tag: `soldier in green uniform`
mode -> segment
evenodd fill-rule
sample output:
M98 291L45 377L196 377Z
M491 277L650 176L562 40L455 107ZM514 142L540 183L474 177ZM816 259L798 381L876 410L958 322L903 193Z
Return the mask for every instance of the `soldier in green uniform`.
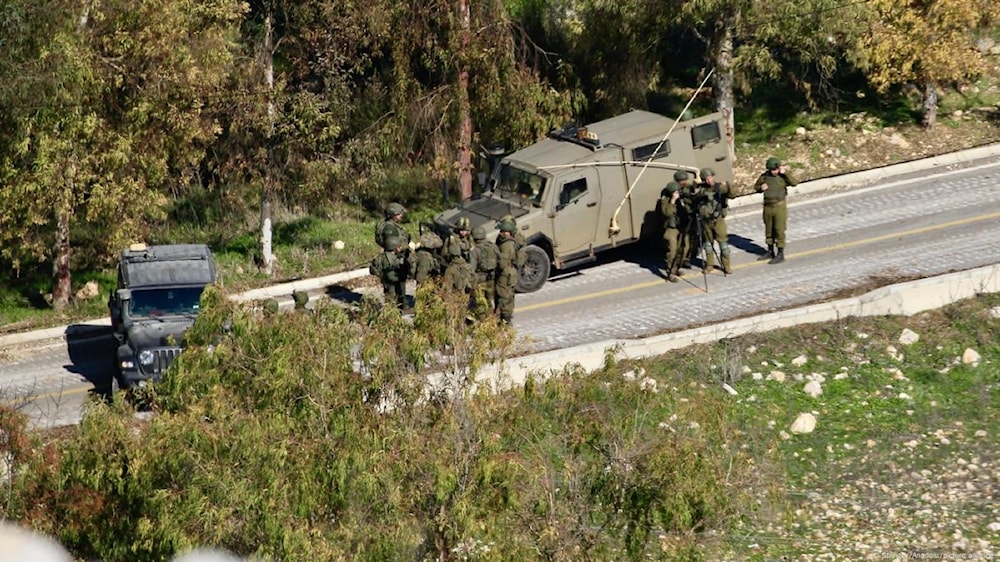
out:
M511 324L515 305L515 292L517 281L517 265L518 244L514 237L516 230L516 225L512 220L506 221L502 220L499 224L499 233L497 241L499 252L498 270L495 284L496 306L501 321L509 325Z
M457 246L462 257L468 262L470 258L470 253L474 244L470 234L471 229L469 217L460 217L454 227L453 232L444 243L442 254L450 264L452 254L451 251L452 246Z
M679 187L680 198L677 206L680 235L678 244L681 257L680 267L685 268L690 267L689 261L697 257L698 249L696 242L696 235L695 231L696 223L693 213L695 204L696 192L696 185L688 171L678 170L673 175L674 181Z
M719 183L715 181L715 172L710 168L703 168L700 172L702 182L699 186L702 196L707 204L702 207L703 235L703 245L705 252L705 270L709 272L713 270L715 254L714 243L718 243L720 260L723 271L727 274L732 272L730 260L730 250L728 242L728 229L725 221L728 207L728 200L735 197L733 187L727 182Z
M473 267L469 263L462 255L460 245L454 244L448 248L449 254L451 259L444 273L444 285L455 291L470 295L475 287L475 276Z
M666 247L666 262L667 280L671 282L679 282L679 271L682 259L681 248L682 233L680 227L680 219L678 213L678 205L681 187L677 182L669 182L661 192L661 196L659 200L659 209L664 219L664 232L663 236Z
M789 187L797 185L797 181L777 157L770 157L766 162L766 171L760 175L754 185L755 191L763 194L763 219L765 231L765 239L768 249L768 253L759 259L770 259L769 264L776 264L784 261L785 236L788 214L786 200Z
M495 285L496 275L499 263L499 249L495 243L487 239L485 227L477 226L472 231L472 237L475 243L471 253L476 264L477 292L477 300L481 299L489 310L493 309L495 301Z
M384 211L385 218L376 226L375 235L375 241L378 246L387 250L385 242L387 238L394 237L402 238L402 245L409 245L411 239L409 234L402 225L403 215L405 211L404 207L400 204L395 202L387 205Z
M443 246L443 242L439 236L432 232L426 232L420 236L418 245L414 252L410 254L408 267L410 277L414 279L418 285L430 278L436 276L441 273L440 263L437 254Z
M309 295L304 291L294 291L292 295L294 304L294 311L307 311L306 305L308 304L309 300Z
M382 284L385 304L395 304L401 311L405 306L405 284L407 276L407 269L403 253L404 241L401 237L391 236L384 240L385 250L373 259L369 267L370 273L378 277Z

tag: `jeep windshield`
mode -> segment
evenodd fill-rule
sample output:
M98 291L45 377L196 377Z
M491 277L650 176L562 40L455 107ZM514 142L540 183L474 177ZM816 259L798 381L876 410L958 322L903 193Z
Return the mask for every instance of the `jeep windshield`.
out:
M204 286L197 287L132 289L128 312L131 317L155 317L177 315L197 315L200 308L200 299Z
M501 163L493 175L492 184L494 194L506 200L516 202L523 205L540 205L546 185L546 178L515 167L508 163Z

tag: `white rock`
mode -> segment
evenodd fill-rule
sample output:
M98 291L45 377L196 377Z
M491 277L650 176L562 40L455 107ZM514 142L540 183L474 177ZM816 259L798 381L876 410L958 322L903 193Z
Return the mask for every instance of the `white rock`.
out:
M984 430L977 430L974 435L980 438L985 437L989 434Z
M919 340L919 335L911 330L907 328L904 329L899 337L899 343L903 345L911 345Z
M952 117L955 118L960 118L962 117L964 113L963 111L959 109L952 112Z
M784 372L775 370L772 370L767 377L768 380L773 380L777 382L783 382L786 380L786 376Z
M806 355L799 355L791 361L791 365L799 367L807 363L808 359Z
M245 559L236 557L226 552L212 549L197 549L178 556L172 559L172 562L240 562Z
M738 395L738 393L733 387L726 383L722 384L724 390L731 395Z
M859 339L867 339L870 337L869 334L862 332L858 332L855 336Z
M844 372L840 372L833 376L834 380L842 380L847 378L850 376L846 373Z
M819 396L823 393L822 387L820 381L813 380L806 383L804 387L804 392L814 398Z
M912 397L906 393L905 392L901 392L900 394L899 392L898 398L901 400L912 400Z
M994 532L1000 532L1000 521L995 521L987 525L987 529Z
M789 429L792 434L807 434L813 432L816 426L817 421L814 415L810 413L800 413Z
M783 430L779 432L780 439L787 440L791 438L790 434Z
M338 250L342 250L346 247L344 241L340 240L336 240L333 244L334 249Z
M75 296L77 300L86 300L98 296L99 292L99 287L97 282L92 280L87 282L82 288L78 290Z
M992 318L1000 318L1000 306L996 306L996 307L991 308L989 314Z
M758 381L763 379L764 378L761 372L753 372L751 375L752 379Z
M639 385L641 389L655 393L659 392L658 388L658 384L656 380L649 377L645 377L640 383Z
M889 345L886 349L887 354L891 357L897 361L901 361L903 358L902 354L899 352L895 346Z
M980 354L971 348L967 348L964 352L961 359L962 363L968 365L975 367L978 366L980 359Z
M804 136L806 133L806 128L801 126L796 128L795 133L798 136Z

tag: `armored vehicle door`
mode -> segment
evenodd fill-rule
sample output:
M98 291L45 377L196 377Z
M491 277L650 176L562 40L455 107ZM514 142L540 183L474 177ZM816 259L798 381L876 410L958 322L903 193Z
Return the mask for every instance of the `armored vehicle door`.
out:
M694 167L700 170L707 167L713 169L718 181L732 182L734 178L732 163L730 159L728 145L725 138L725 121L718 112L705 116L693 119L685 123L689 131L689 141L695 157Z
M553 221L554 251L556 257L563 260L578 257L582 254L590 252L596 235L601 204L601 190L596 169L591 167L572 171L558 177L553 192L552 210L550 215Z

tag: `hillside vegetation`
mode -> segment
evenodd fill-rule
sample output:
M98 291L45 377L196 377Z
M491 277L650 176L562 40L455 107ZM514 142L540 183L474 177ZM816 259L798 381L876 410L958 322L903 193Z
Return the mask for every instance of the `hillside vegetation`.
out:
M367 300L354 316L335 306L273 316L232 305L215 292L208 295L189 347L163 382L143 398L152 411L137 417L128 402L93 403L80 426L45 435L28 433L22 416L6 409L1 417L8 489L0 515L55 536L81 559L157 561L193 546L211 545L268 560L758 560L885 559L909 552L988 554L1000 526L995 462L1000 391L1000 297L985 296L910 318L864 318L751 335L636 362L609 362L595 373L573 369L496 394L476 378L476 366L507 353L512 334L490 322L467 328L462 302L422 295L415 324ZM451 385L428 395L424 373L440 371ZM803 413L813 416L814 428L800 426Z

